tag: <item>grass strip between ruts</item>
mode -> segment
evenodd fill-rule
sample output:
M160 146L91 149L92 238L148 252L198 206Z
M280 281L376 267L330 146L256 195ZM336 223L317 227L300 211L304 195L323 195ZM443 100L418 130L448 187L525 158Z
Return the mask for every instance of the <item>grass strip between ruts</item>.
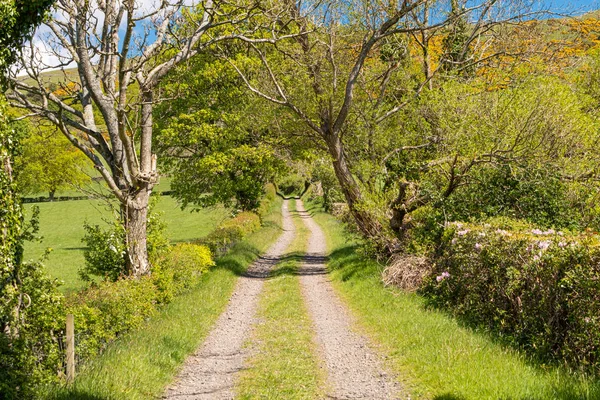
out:
M314 399L321 398L324 378L319 367L313 329L301 291L297 271L305 253L310 232L304 225L295 211L295 201L290 199L289 206L296 228L296 237L279 264L275 267L270 278L266 282L259 301L258 319L260 321L247 345L250 346L252 355L247 362L247 366L240 375L236 390L239 399Z

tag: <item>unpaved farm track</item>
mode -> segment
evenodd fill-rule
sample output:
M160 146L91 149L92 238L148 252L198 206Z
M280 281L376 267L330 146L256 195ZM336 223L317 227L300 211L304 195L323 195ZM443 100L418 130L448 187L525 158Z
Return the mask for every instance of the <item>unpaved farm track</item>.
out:
M338 297L327 277L326 265L326 243L322 230L305 210L301 201L297 199L296 204L299 215L311 233L305 258L298 271L302 291L314 328L318 354L321 359L327 378L326 397L332 399L349 399L388 400L399 399L400 387L396 380L385 372L382 361L370 347L367 339L353 329L354 322L347 309ZM243 346L251 337L252 330L257 322L257 308L264 281L273 266L278 263L295 237L294 223L288 210L288 202L284 201L282 209L284 231L277 241L239 280L227 307L197 353L188 359L176 380L162 398L173 400L178 399L195 400L208 399L221 400L234 398L234 387L237 374L243 367L251 347Z
M163 399L193 400L210 399L221 400L234 398L235 373L242 369L247 354L243 346L250 335L252 328L256 322L256 315L258 300L263 287L264 280L268 275L270 270L280 259L294 239L295 233L294 223L288 213L288 204L286 200L282 206L283 224L283 233L265 254L250 267L245 275L239 278L236 287L225 311L219 318L214 327L197 353L188 359L173 385L167 391Z
M311 232L306 255L299 272L302 290L316 333L316 340L319 345L320 354L326 367L330 391L326 397L336 399L381 399L390 400L399 398L400 387L396 380L386 372L377 354L371 350L367 339L352 329L353 321L348 311L335 292L327 276L326 265L326 244L325 237L320 227L305 210L301 201L297 199L296 208L305 224Z

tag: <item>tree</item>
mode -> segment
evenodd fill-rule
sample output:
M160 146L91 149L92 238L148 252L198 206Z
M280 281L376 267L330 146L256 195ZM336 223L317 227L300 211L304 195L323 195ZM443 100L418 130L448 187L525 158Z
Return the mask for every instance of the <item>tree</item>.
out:
M175 197L182 202L183 206L192 205L203 207L220 203L246 210L257 208L264 193L265 184L274 178L284 165L271 143L270 120L270 104L249 94L235 71L225 61L218 59L211 51L190 61L187 66L178 69L168 76L161 86L161 95L175 99L157 107L157 151L162 161L162 168L172 175L171 188ZM243 51L243 49L230 44L231 51ZM205 96L196 96L201 92Z
M41 129L37 132L25 126L29 133L23 140L23 152L15 161L15 168L18 172L19 178L17 183L21 193L26 194L34 194L47 191L50 200L54 199L56 191L82 186L90 182L90 177L85 173L90 161L70 143L61 133L56 131L53 127L49 129Z
M43 71L49 68L41 60L40 50L31 44L20 55L19 72L26 72L30 80L18 79L13 72L11 77L12 90L8 96L13 105L28 110L30 114L51 121L72 143L90 159L120 204L123 222L126 231L127 267L129 273L137 277L149 273L146 231L149 195L158 181L157 159L153 149L153 107L163 99L156 96L156 89L163 78L176 67L189 60L215 42L237 36L226 29L246 22L257 13L264 12L255 4L220 2L209 0L202 1L196 6L188 6L186 0L164 0L156 7L144 10L143 3L134 0L93 2L82 0L58 0L53 16L44 25L48 32L44 37L46 46L54 51L60 66L76 65L76 77L72 86L75 90L62 97L49 90L49 83L44 80Z
M46 350L50 343L52 332L52 316L58 302L53 282L42 275L38 264L23 263L24 241L30 237L31 232L25 223L15 181L13 162L20 149L18 133L10 123L5 99L3 94L0 98L0 367L4 372L0 377L0 396L7 399L30 398L34 397L31 387L41 379L35 366L40 360L39 352L42 347ZM52 2L47 0L33 0L31 1L0 1L0 70L7 71L15 57L15 49L21 46L23 41L40 21Z
M41 23L45 15L55 0L2 0L0 3L0 70L5 72L16 59L17 51L22 45L25 40L31 37L33 29Z
M416 41L419 33L439 32L458 18L470 18L469 38L462 43L468 47L473 41L493 37L494 28L501 30L502 22L517 21L529 14L525 3L488 0L470 3L459 13L452 13L445 2L418 0L406 2L322 2L312 8L290 4L288 11L295 22L288 28L300 34L275 46L249 44L262 64L264 73L258 75L247 72L243 60L229 59L252 92L261 97L288 109L293 117L301 121L305 127L304 135L317 140L327 151L350 211L360 231L366 236L382 242L383 233L390 227L398 232L400 228L398 221L405 203L393 200L389 205L392 216L389 227L382 224L369 206L367 197L349 155L348 144L357 133L363 140L354 142L361 148L364 143L371 144L381 128L423 92L437 71L426 65L424 77L406 70L398 57L378 57L394 38L413 37ZM489 58L491 54L483 53L469 62L475 64ZM396 240L380 244L391 249L397 246ZM403 183L399 182L395 185L402 199ZM401 124L394 128L400 133L406 128ZM355 122L367 131L357 132ZM430 12L436 12L435 18L428 16Z

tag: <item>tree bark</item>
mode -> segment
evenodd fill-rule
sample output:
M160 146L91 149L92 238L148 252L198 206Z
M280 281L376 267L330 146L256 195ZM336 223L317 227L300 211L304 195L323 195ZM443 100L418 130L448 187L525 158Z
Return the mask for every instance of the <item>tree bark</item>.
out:
M150 274L150 264L147 249L147 221L150 190L146 189L140 191L132 196L128 197L124 212L125 219L124 223L126 232L126 244L127 252L126 259L127 263L126 267L130 274L137 277Z
M370 238L380 239L383 230L381 225L373 215L360 207L363 197L360 188L350 170L343 147L342 141L338 134L330 133L325 136L329 152L333 159L333 165L334 171L346 200L349 210L357 224L361 233Z

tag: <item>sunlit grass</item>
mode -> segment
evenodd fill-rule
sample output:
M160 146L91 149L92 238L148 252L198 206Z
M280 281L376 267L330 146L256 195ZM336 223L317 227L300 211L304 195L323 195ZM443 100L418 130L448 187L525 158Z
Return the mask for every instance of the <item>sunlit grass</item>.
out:
M109 208L105 203L93 200L74 200L46 203L40 203L34 204L40 208L40 230L39 234L42 238L41 242L27 242L25 257L29 259L36 259L42 256L48 247L52 249L48 259L45 263L50 275L63 281L62 290L67 291L80 289L84 284L79 277L77 272L84 263L82 238L85 232L83 228L84 222L103 225L113 217ZM217 225L227 217L229 212L222 207L205 209L198 212L182 211L176 200L168 196L160 196L155 210L163 213L162 218L166 224L166 237L175 242L188 241L202 237L214 230ZM26 210L29 214L33 205L27 203Z
M329 267L334 285L345 301L357 316L360 323L389 357L390 364L414 398L436 399L440 400L465 399L481 400L486 399L600 399L600 385L592 380L571 376L559 370L551 368L541 369L518 352L497 343L488 336L464 327L456 320L441 312L429 309L425 305L424 299L419 296L383 286L380 279L381 267L374 262L365 260L356 254L356 244L333 217L314 207L309 210L326 233L331 254Z

